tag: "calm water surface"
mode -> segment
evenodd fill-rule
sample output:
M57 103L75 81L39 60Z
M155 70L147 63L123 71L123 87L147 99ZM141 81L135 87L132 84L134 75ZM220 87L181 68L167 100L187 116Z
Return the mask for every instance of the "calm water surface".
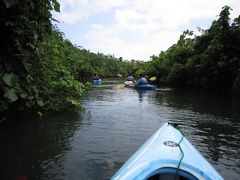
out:
M167 88L161 88L156 91L137 91L133 89L117 89L117 81L112 80L104 81L102 85L95 87L83 98L83 105L85 109L81 114L69 113L60 113L49 116L42 120L24 121L12 121L1 126L0 131L0 179L12 180L19 176L23 176L35 180L66 180L109 179L134 152L164 123L168 121L177 123L181 125L187 138L217 170L225 179L231 179L235 180L239 179L240 167L240 97L224 93L209 93L201 91L185 90L175 90Z

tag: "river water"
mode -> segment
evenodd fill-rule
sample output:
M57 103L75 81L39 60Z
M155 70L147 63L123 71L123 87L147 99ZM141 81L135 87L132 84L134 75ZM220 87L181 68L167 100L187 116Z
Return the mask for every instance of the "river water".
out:
M39 180L68 180L109 179L138 148L165 122L172 122L177 123L182 127L186 137L216 169L225 179L231 179L235 180L239 179L240 165L240 97L226 93L209 92L181 89L160 88L155 91L138 91L128 88L118 89L116 80L103 81L102 85L94 87L90 90L82 100L83 106L85 110L80 114L69 112L65 112L49 115L42 120L20 121L16 116L16 121L11 121L0 126L0 179L12 180L18 178L22 180L30 179Z

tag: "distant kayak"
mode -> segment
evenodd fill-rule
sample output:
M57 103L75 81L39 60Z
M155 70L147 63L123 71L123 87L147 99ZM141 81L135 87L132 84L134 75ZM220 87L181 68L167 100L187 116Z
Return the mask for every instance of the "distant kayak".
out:
M150 90L155 90L156 88L156 86L155 85L147 84L138 84L140 85L136 85L135 88L137 89Z
M101 83L101 79L97 79L99 80L93 80L93 84L96 85L100 85Z
M116 173L111 179L114 180L142 180L165 179L185 179L195 180L199 179L216 180L221 180L223 179L219 174L207 161L193 146L184 136L183 134L170 123L165 123L160 129L153 134L151 138L144 143Z

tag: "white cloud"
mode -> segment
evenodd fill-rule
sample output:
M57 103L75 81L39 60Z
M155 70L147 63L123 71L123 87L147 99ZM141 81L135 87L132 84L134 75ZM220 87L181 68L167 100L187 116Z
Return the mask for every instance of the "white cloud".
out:
M235 11L231 12L231 18L239 16L240 6L239 0L156 0L60 0L62 13L54 16L59 20L65 22L65 25L72 24L77 24L83 21L88 21L93 15L97 15L101 13L107 13L111 10L114 15L110 24L99 23L93 22L86 34L82 34L83 38L89 46L84 48L86 48L96 52L98 51L107 54L114 54L118 57L123 57L126 59L149 59L150 55L157 54L162 50L165 50L173 44L177 42L179 36L183 30L189 29L189 27L196 27L201 25L192 23L197 21L208 22L210 23L205 26L210 26L211 21L218 18L217 16L220 12L223 6L228 5Z
M128 1L130 0L98 0L94 1L91 2L94 2L90 4L95 8L96 8L96 12L109 10L111 8L122 7L126 7L129 3Z
M96 24L91 24L91 26L92 28L100 30L104 28L102 25Z
M124 59L131 59L148 60L151 55L160 53L160 50L166 50L169 46L169 42L171 45L176 42L176 40L179 36L180 32L172 31L164 31L152 33L146 33L143 37L141 33L134 38L134 41L131 41L126 38L122 37L126 33L122 32L121 34L117 27L113 28L107 28L99 30L91 30L87 35L87 40L93 42L92 46L92 50L96 52L102 52L106 54L113 54L117 57L124 57Z
M125 6L128 4L128 0L59 0L60 5L61 5L60 9L61 13L53 13L56 18L56 19L67 24L75 24L87 19L88 18L92 15L96 13L107 11L112 8L121 7L121 6Z

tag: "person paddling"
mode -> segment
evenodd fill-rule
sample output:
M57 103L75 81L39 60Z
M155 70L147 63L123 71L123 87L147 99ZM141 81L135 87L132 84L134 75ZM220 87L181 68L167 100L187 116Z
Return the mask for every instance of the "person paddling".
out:
M100 79L98 75L95 73L93 77L93 80L99 80Z
M132 83L135 83L134 77L130 72L127 78L127 81L132 81Z
M146 78L146 77L143 76L143 74L140 74L140 78L141 77L137 82L136 85L144 84L148 84L148 82Z

